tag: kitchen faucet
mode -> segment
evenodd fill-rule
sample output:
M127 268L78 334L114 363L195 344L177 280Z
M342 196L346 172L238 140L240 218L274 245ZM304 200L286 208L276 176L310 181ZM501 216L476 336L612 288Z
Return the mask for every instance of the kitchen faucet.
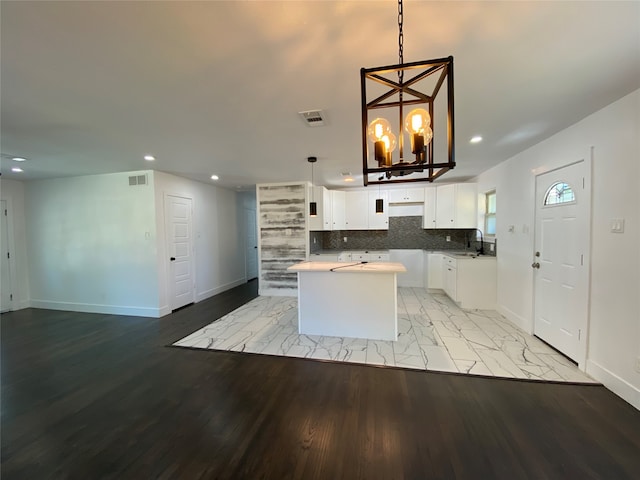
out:
M480 229L476 228L475 228L471 230L473 230L479 232L481 237L480 242L480 249L476 252L480 255L484 255L485 254L484 250L483 233ZM468 238L467 242L467 246L470 247L470 241Z

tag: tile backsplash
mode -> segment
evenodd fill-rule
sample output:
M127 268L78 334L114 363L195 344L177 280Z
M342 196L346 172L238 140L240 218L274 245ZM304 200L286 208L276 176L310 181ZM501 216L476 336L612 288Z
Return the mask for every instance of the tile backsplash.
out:
M422 229L422 216L403 216L399 217L389 217L389 230L350 230L319 232L310 232L310 249L312 253L321 250L374 250L407 249L450 250L478 250L480 242L475 242L475 229ZM485 252L490 255L489 248L485 244ZM451 241L445 240L448 235ZM343 241L346 236L347 242Z

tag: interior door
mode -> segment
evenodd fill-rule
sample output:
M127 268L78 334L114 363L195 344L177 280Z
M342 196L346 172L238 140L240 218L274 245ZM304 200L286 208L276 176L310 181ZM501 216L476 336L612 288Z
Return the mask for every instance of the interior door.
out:
M580 343L586 340L581 337L587 326L588 283L588 207L590 200L585 185L585 161L577 163L540 175L536 179L536 204L535 251L532 266L535 272L534 333L539 337L573 360L579 361Z
M192 199L185 197L167 195L165 200L167 216L168 248L170 265L170 301L171 309L174 310L194 302L194 275L192 221Z
M246 272L247 280L251 280L258 277L258 259L256 211L252 209L245 209L246 244Z
M1 218L0 233L0 269L1 273L0 284L0 311L5 312L11 310L12 294L12 282L10 264L9 233L8 229L7 204L7 200L0 200L0 214Z

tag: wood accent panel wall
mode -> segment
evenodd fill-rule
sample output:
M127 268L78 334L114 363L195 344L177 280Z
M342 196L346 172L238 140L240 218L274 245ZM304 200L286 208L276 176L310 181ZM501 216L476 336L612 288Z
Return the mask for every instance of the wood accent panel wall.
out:
M308 234L306 212L306 186L302 183L295 184L262 184L257 186L258 223L260 250L260 268L259 295L297 295L297 273L287 272L286 268L298 262L306 260L308 252Z

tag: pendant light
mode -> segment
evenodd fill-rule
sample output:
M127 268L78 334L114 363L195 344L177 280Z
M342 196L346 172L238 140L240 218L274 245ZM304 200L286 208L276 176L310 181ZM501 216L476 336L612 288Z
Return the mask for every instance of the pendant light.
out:
M312 196L312 200L309 205L309 217L317 217L317 203L315 202L314 183L314 173L313 164L317 161L317 157L312 156L307 158L307 162L311 163L312 175L312 190L311 188Z
M384 213L383 200L380 193L380 185L378 185L379 189L378 196L379 198L376 199L375 208L377 209L375 210L376 214L382 214Z
M405 63L403 53L403 0L398 0L398 64L379 67L361 69L361 104L363 163L363 179L365 187L369 184L433 181L455 167L454 143L454 110L453 57ZM438 152L446 153L446 161L435 159L434 140L438 141ZM367 87L370 83L373 87L367 96ZM389 116L389 120L380 116L383 112ZM435 132L439 132L438 138L434 139ZM434 119L438 120L436 130ZM444 101L439 100L445 95Z

